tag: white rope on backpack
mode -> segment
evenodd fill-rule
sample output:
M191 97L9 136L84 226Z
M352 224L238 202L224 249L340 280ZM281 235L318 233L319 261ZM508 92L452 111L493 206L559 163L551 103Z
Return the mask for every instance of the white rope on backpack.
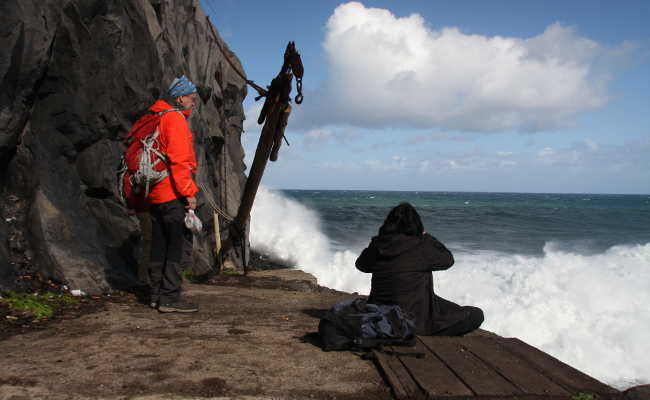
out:
M158 137L160 133L158 126L153 135L141 140L142 148L142 152L140 157L138 170L136 172L132 177L132 182L135 187L143 185L145 189L144 194L145 198L149 195L151 187L165 179L169 174L168 170L156 171L155 166L161 161L166 164L168 164L167 158L158 150L159 144ZM159 157L153 163L151 155L152 153Z
M150 187L158 183L170 175L168 169L161 171L157 171L153 168L161 161L169 165L168 158L159 150L160 146L158 139L160 131L158 126L153 135L141 140L142 146L142 155L140 159L140 165L138 171L132 176L133 187L136 187L136 184L145 184L145 197L148 196ZM234 218L230 216L224 211L218 207L212 198L207 195L208 192L205 186L197 178L196 183L206 195L206 200L211 209L229 222L233 222ZM162 111L158 114L162 115L170 111L175 111L182 115L181 111L177 109ZM158 156L158 160L151 162L151 152Z
M203 192L206 193L205 197L208 204L212 210L224 218L227 222L232 222L234 219L216 205L213 199L207 195L208 192L205 186L197 179L196 182ZM151 139L151 142L146 144L143 140L143 153L144 151L144 146L147 145L149 150L155 153L165 164L169 165L168 158L154 147L154 144L158 144L159 129L157 126L155 133L147 139ZM152 182L157 183L167 177L169 174L167 170L161 172L150 169L154 172L164 174L158 181L151 180ZM182 112L178 109L174 109L172 110L166 110L160 113L161 115L171 111L175 111L184 116ZM143 159L148 157L142 157Z
M169 164L168 157L159 150L160 144L158 138L160 134L160 126L157 126L153 135L140 140L142 147L142 151L139 163L139 167L135 174L131 177L134 188L144 184L144 196L147 197L150 193L150 188L169 176L169 172L167 168L159 172L155 168L161 161L168 166ZM177 109L172 109L157 113L161 116L170 111L175 111L182 115L181 111ZM152 161L152 153L158 157L153 163Z

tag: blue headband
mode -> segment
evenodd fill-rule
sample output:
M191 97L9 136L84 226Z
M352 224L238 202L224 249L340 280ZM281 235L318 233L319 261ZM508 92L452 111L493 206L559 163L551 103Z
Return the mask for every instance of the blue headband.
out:
M175 78L168 90L169 95L173 98L177 98L183 96L195 93L197 93L197 89L195 85L184 75L179 78Z

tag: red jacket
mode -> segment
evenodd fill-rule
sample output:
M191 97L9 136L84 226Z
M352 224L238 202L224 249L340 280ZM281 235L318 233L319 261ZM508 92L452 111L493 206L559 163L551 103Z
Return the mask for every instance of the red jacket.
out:
M159 138L161 151L168 157L170 175L152 188L148 198L151 204L158 204L174 200L178 198L192 197L199 191L192 177L196 172L197 163L193 145L193 136L188 126L187 119L191 115L191 110L184 110L181 112L171 111L162 115L159 127L160 133ZM159 112L174 108L167 103L159 99L149 110L153 112Z

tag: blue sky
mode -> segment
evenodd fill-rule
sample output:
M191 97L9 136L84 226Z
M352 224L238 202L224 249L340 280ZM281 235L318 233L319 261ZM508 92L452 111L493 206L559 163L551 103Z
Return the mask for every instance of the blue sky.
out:
M262 183L280 189L326 189L627 193L650 194L650 25L650 1L489 1L377 1L355 2L325 1L264 1L201 0L205 10L231 49L239 56L249 78L264 86L278 73L286 43L294 39L304 61L305 103L294 107L286 134L292 146L281 149L279 162L268 164ZM247 118L243 140L249 166L261 131L255 122L260 104L254 103L252 90L245 102Z

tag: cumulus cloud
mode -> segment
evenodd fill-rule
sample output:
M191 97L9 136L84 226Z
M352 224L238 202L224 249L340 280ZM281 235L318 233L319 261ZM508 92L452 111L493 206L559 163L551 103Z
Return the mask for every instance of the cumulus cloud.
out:
M262 126L257 123L257 120L263 106L263 101L259 101L249 106L245 111L245 119L243 123L243 128L244 132L252 132L257 133L261 132Z
M607 171L613 172L627 170L646 171L650 170L650 158L646 156L650 150L650 136L643 139L616 145L604 145L595 143L589 139L576 142L569 146L562 148L545 147L536 152L534 156L530 158L531 163L551 167L565 168L565 170L576 169Z
M467 34L454 27L431 28L419 13L400 18L385 9L369 8L358 2L351 2L338 6L327 22L323 46L328 61L329 77L320 89L305 96L310 99L297 114L295 123L304 127L344 124L366 127L407 126L419 128L439 128L468 131L538 131L570 126L578 115L603 106L608 102L607 83L616 62L631 53L632 46L623 44L615 48L608 48L595 41L580 36L574 29L554 23L536 37L524 38Z
M475 136L467 135L456 134L452 134L445 132L434 132L427 134L419 135L415 135L411 136L406 139L406 143L411 144L418 144L423 142L432 141L443 141L466 142L471 142L477 139Z
M306 150L311 151L315 151L319 149L332 138L333 134L332 131L325 129L313 129L308 132L304 135L304 139L303 143Z
M610 174L617 174L626 171L631 174L648 176L650 169L650 158L646 156L650 150L650 136L642 139L615 145L610 144L606 145L595 143L589 140L580 141L564 147L543 147L530 152L515 152L509 151L487 152L478 147L465 151L458 152L450 151L438 151L424 157L406 157L398 155L383 158L352 161L340 161L317 164L320 168L350 171L383 172L402 172L411 176L415 173L443 175L460 172L467 172L486 177L499 171L512 171L515 166L520 173L525 175L535 171L545 171L550 174L584 173L591 177L601 175L610 178Z
M329 126L326 127L310 129L302 135L302 144L304 149L308 151L320 151L327 146L332 144L335 146L347 146L356 139L363 135L362 130Z

